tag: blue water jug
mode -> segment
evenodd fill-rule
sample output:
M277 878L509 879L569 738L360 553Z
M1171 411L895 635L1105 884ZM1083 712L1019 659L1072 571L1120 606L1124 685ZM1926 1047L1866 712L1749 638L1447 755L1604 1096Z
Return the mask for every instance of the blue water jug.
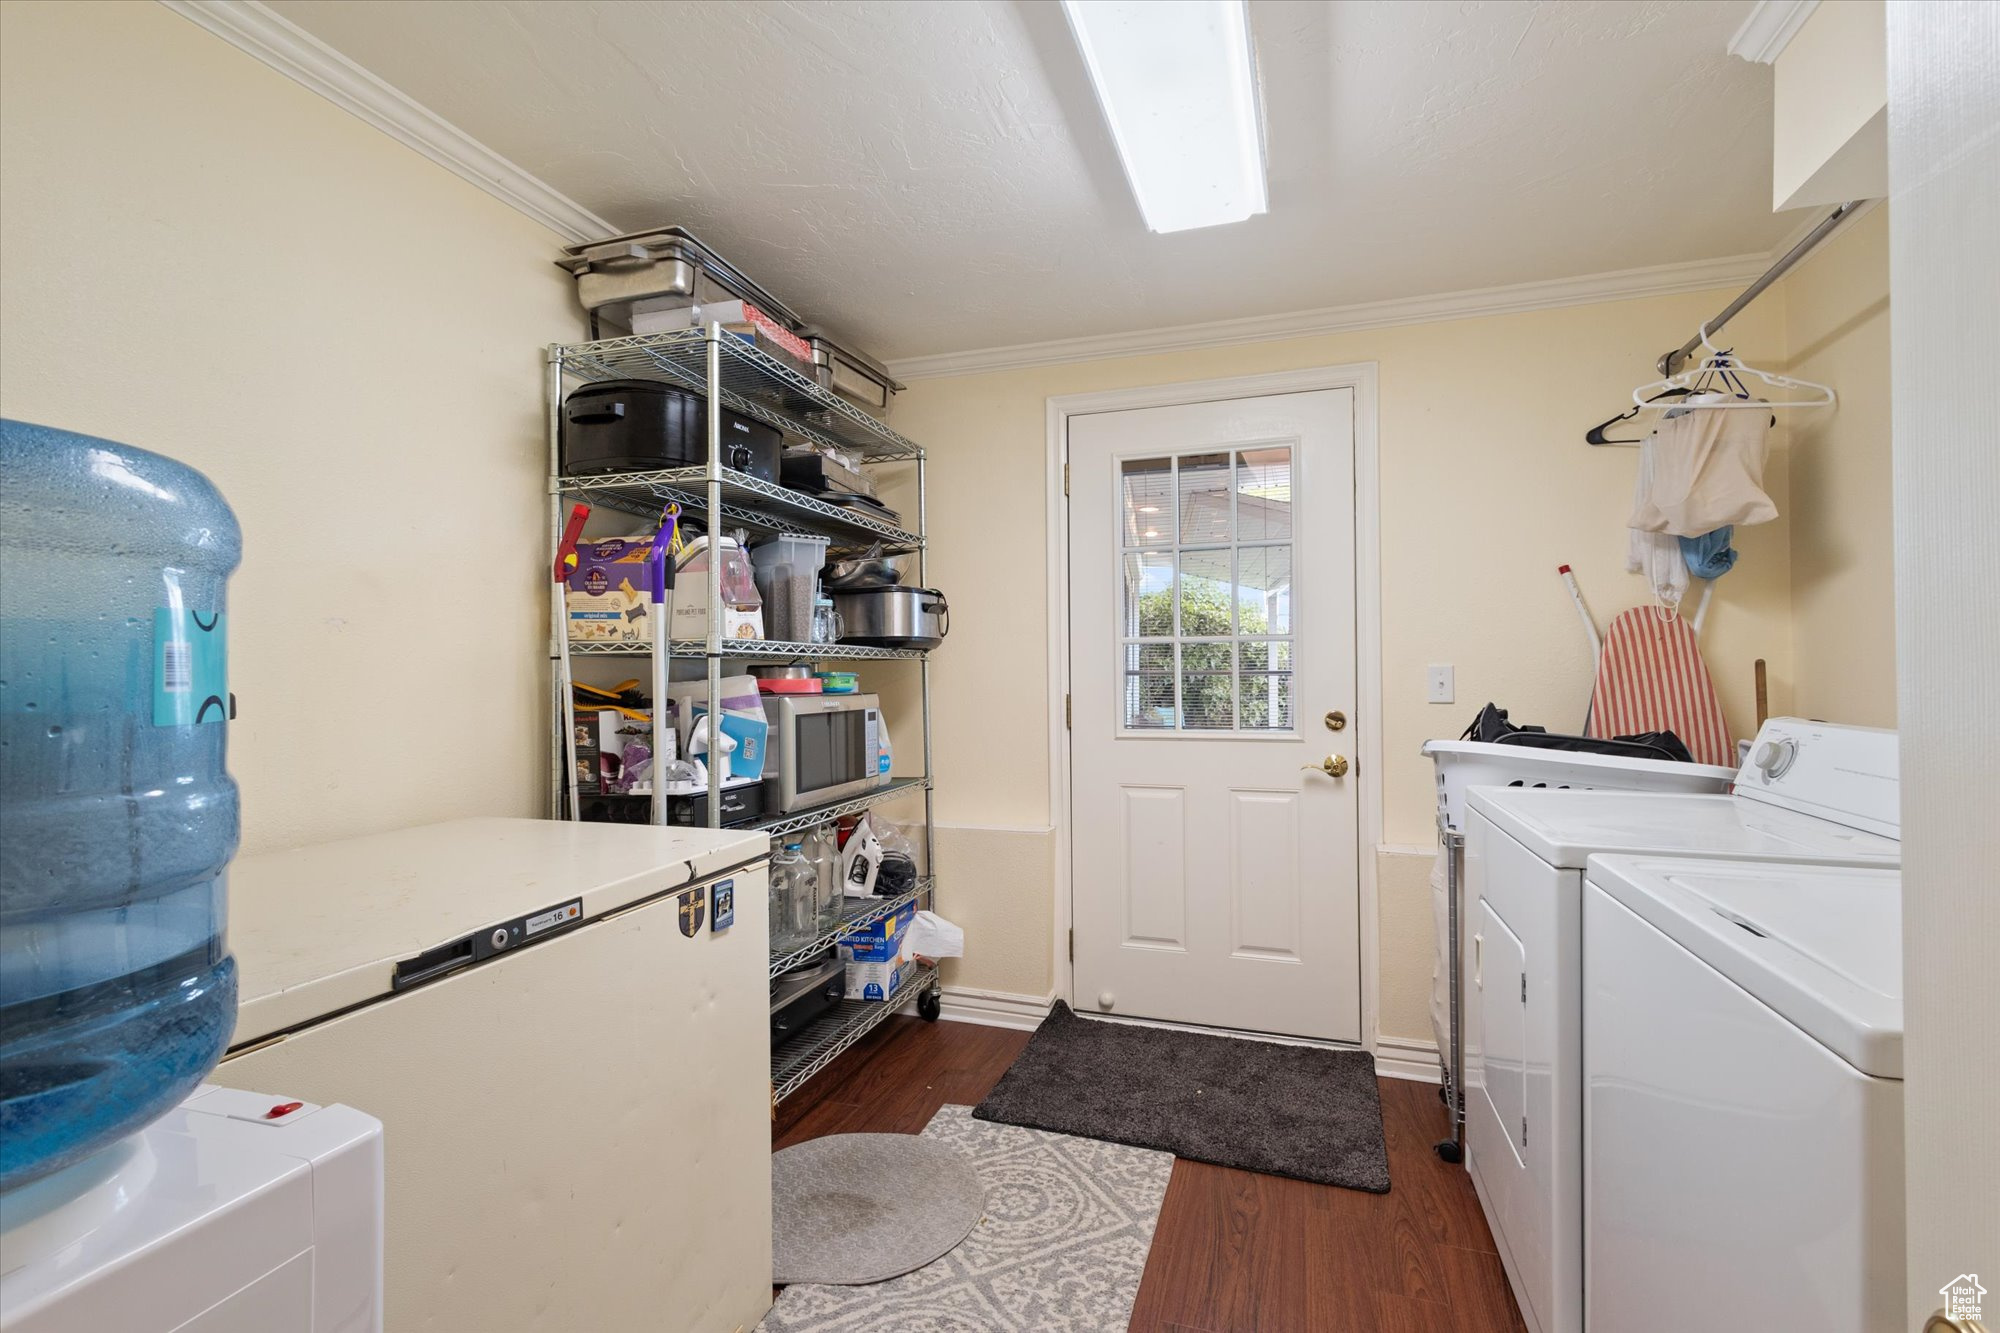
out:
M0 420L0 988L0 1191L52 1172L141 1128L182 1100L220 1058L235 1023L237 978L225 942L224 872L239 840L238 794L224 766L231 697L227 686L225 583L240 559L240 528L222 496L202 473L145 450L47 427Z

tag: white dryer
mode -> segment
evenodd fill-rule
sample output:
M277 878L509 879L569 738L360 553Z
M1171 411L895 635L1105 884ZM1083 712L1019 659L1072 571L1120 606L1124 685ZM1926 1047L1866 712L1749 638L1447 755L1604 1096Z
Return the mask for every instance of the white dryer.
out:
M1833 1333L1862 1333L1904 1326L1904 1250L1900 876L1891 870L1612 856L1591 859L1584 896L1585 1316L1590 1333L1679 1333L1683 1330L1807 1328Z
M1584 1326L1582 1040L1584 1008L1581 930L1582 886L1587 859L1601 853L1709 857L1778 863L1895 867L1900 863L1896 733L1780 718L1767 722L1728 795L1482 788L1470 792L1466 836L1466 1144L1469 1169L1524 1317L1536 1333L1578 1333Z

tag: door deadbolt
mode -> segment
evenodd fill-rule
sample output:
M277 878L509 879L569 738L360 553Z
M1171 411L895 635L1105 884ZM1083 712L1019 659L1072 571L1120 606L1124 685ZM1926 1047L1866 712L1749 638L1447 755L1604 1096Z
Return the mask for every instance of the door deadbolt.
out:
M1327 729L1338 732L1344 729L1347 724L1346 716L1343 711L1335 710L1325 714L1324 722Z
M1349 771L1349 761L1343 756L1333 753L1317 764L1302 765L1302 771L1322 772L1328 776L1336 778L1344 777Z

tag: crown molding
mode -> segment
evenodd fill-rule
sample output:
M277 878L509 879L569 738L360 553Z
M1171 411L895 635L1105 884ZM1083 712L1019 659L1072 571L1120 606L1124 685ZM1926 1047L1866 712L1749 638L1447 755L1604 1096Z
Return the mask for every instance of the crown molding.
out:
M1727 45L1730 54L1754 63L1774 63L1792 39L1818 6L1820 0L1758 0Z
M903 359L886 363L894 377L905 381L1489 316L1735 286L1758 277L1789 244L1772 253L1663 265L1573 278ZM619 229L255 0L158 0L173 10L575 244L618 234ZM1730 48L1747 58L1773 58L1817 4L1817 0L1760 0ZM1769 57L1752 57L1742 47L1754 28Z
M256 0L159 0L162 4L531 218L573 244L616 235L619 229L505 158Z
M1122 333L1108 334L892 360L885 364L896 378L904 381L1299 338L1370 329L1473 318L1690 292L1744 284L1761 275L1772 264L1771 254L1758 254L1646 267L1601 274Z

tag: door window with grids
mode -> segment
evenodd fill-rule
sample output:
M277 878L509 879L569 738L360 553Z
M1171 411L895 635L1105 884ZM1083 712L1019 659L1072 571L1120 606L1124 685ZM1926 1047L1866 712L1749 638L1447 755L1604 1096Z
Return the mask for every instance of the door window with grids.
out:
M1293 729L1293 607L1292 445L1263 445L1120 461L1122 727L1129 731L1195 733L1290 733Z

